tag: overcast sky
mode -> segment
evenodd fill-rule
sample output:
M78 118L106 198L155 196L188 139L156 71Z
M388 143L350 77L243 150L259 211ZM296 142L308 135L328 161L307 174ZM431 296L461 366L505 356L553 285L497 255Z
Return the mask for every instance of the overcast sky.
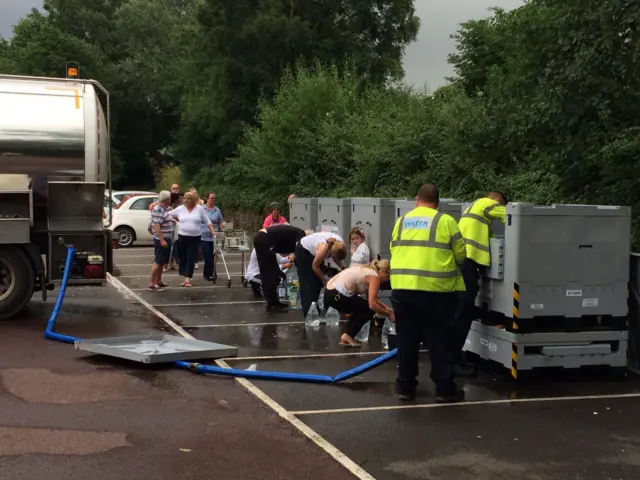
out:
M407 83L417 86L427 85L432 90L444 84L444 77L451 75L452 71L447 62L447 56L454 48L453 42L448 36L456 31L460 23L472 18L480 18L488 16L488 8L494 6L510 9L522 5L524 0L415 0L416 9L422 24L416 42L408 47L404 60ZM41 1L35 0L0 0L0 36L11 36L11 26L16 23L34 7L41 7Z

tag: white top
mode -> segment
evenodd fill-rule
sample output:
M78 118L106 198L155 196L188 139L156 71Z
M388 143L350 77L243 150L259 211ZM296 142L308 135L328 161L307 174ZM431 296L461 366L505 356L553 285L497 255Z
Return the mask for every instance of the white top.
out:
M378 273L374 269L358 266L347 268L331 279L327 285L329 289L335 288L341 294L348 297L356 295L361 295L368 292L368 285L364 279L368 276L378 276Z
M260 272L255 249L253 249L251 253L250 260L248 265L246 271L245 277L246 281L250 281L254 279ZM276 253L276 257L281 269L284 264L288 263L288 257L277 254Z
M317 232L303 237L300 241L301 246L311 253L314 257L316 254L318 245L322 243L326 243L329 238L333 238L337 241L344 243L343 239L338 235L334 233L330 232Z
M351 257L350 266L363 265L370 263L370 258L371 256L370 251L368 246L363 241L358 247Z
M211 222L203 207L198 205L193 208L191 212L183 205L170 212L171 215L179 220L178 228L179 232L179 235L188 236L201 236L202 225L210 225Z

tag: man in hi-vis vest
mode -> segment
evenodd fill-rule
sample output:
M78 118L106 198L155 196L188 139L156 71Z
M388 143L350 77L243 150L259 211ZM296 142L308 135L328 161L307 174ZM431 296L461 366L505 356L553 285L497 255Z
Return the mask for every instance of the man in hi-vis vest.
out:
M462 304L457 307L456 326L458 330L458 355L456 359L456 376L471 376L475 374L475 369L465 363L462 350L472 323L475 318L475 300L479 290L479 282L483 269L491 265L490 250L491 222L495 220L505 221L507 201L505 195L499 192L490 192L486 196L475 201L464 211L458 224L466 246L467 257L461 269L466 291L462 299Z
M436 401L440 403L462 401L464 397L464 391L457 388L454 382L453 370L456 351L455 347L456 331L452 328L456 304L456 291L463 289L459 269L466 257L465 245L456 222L451 216L438 212L439 200L438 188L433 184L426 184L420 188L416 201L416 208L404 215L396 222L392 235L390 248L391 252L390 280L392 289L391 300L396 319L398 358L397 392L400 400L414 400L417 383L418 367L418 355L421 341L427 346L431 360L431 378L436 385Z

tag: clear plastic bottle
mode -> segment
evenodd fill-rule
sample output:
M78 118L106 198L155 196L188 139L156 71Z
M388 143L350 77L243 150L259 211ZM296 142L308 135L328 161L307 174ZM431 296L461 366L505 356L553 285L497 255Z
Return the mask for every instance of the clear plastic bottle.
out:
M288 298L288 292L287 283L285 278L281 278L278 289L279 297L280 301L286 301Z
M305 321L305 327L318 327L320 324L320 316L318 311L317 304L313 302L307 314Z
M325 315L325 318L327 326L331 327L335 327L339 325L340 321L340 314L337 310L330 306Z
M371 321L368 321L361 329L355 337L355 340L359 342L368 342L370 331L370 327Z
M384 323L382 329L381 338L381 342L384 349L387 350L389 349L389 345L388 338L389 334L394 335L396 334L395 324L389 319L385 317Z
M324 308L324 294L325 290L323 287L320 292L317 303L319 312L323 312Z
M295 282L292 282L289 286L289 301L291 308L296 309L298 308L298 288Z

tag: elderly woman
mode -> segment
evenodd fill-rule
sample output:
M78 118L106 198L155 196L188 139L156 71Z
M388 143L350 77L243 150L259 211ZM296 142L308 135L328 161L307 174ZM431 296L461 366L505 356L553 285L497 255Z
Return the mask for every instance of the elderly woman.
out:
M276 201L270 204L271 214L266 217L263 223L263 229L268 228L274 225L283 224L287 224L286 218L280 214L280 206Z
M202 228L202 224L206 224L209 231L214 238L216 233L212 224L202 206L197 205L197 198L192 192L187 192L184 196L183 205L170 212L171 216L178 221L179 267L179 275L185 278L181 286L186 287L191 287L191 281L196 263L199 253Z
M326 259L333 259L340 269L344 269L342 262L346 257L346 251L344 240L339 235L329 232L318 232L306 236L300 240L295 249L295 264L297 268L300 284L300 296L303 315L306 316L313 302L317 302L321 291L326 282L322 268Z
M201 247L204 261L203 278L208 281L213 281L217 271L215 263L216 242L209 230L208 225L204 224L201 236ZM216 197L214 192L209 192L205 198L206 202L203 208L216 232L221 232L224 227L224 219L220 210L215 204Z

